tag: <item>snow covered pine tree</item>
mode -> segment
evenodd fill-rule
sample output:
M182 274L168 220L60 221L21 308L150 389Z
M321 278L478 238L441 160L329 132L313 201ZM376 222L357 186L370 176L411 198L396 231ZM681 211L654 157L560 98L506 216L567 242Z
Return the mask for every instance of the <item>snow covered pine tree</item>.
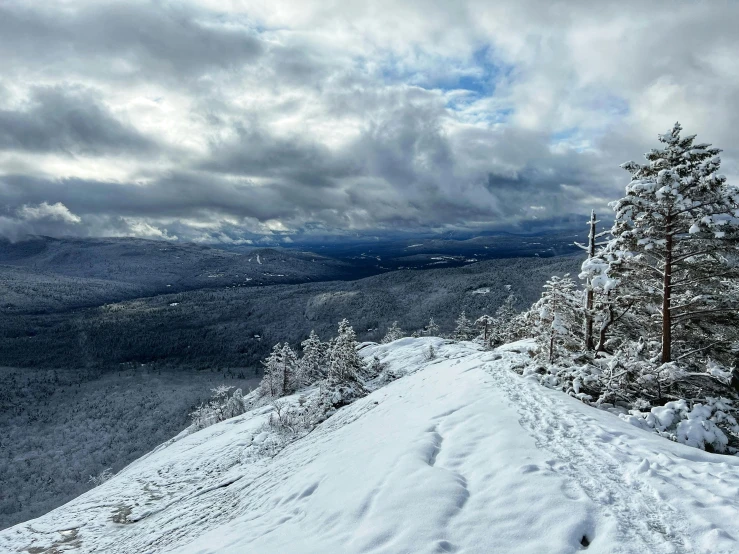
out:
M284 380L282 360L282 345L278 343L273 346L273 350L270 354L262 363L264 367L262 380L260 386L263 395L270 396L274 398L281 397L284 393L283 384Z
M654 307L661 347L660 359L663 364L715 347L729 347L739 319L739 298L736 279L739 275L739 191L726 183L726 178L718 172L720 165L719 149L706 144L694 144L695 135L681 137L681 126L677 122L672 129L658 138L664 147L646 153L647 164L629 162L621 166L632 174L625 197L612 204L616 213L609 252L613 254L611 272L637 290L641 301Z
M311 329L310 336L301 343L303 355L300 361L300 373L301 381L305 384L313 383L324 377L326 372L328 345L320 341L319 336Z
M438 336L439 332L439 326L437 325L432 317L429 321L424 330L424 334L428 336Z
M385 344L395 341L405 336L397 321L394 321L392 325L388 329L386 334L380 343Z
M353 383L358 381L358 376L365 370L365 364L363 359L358 355L357 350L356 334L345 318L339 324L338 335L333 341L329 355L329 379L337 383Z
M452 336L453 339L459 341L469 340L475 336L475 331L471 321L467 317L465 311L462 311L455 322L455 330Z
M283 395L288 395L293 393L301 386L299 374L299 365L297 355L286 342L282 347L281 356L282 392Z
M475 325L482 329L483 340L483 344L487 346L489 337L490 326L494 323L494 317L487 315L483 315L475 321Z
M509 294L501 305L497 308L490 330L490 346L497 346L515 340L515 333L513 329L513 322L518 314L515 305L517 299L515 295Z
M567 350L576 350L577 331L581 309L581 303L575 283L567 273L562 277L554 276L549 279L544 286L544 291L541 298L533 307L533 311L538 312L538 322L539 332L537 338L545 343L549 363L553 363L560 348Z

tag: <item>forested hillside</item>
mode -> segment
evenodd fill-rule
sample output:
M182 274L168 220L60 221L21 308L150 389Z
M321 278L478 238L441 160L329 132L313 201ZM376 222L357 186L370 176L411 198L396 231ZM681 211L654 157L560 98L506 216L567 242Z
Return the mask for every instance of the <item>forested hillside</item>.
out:
M233 287L199 290L132 300L71 312L20 314L0 318L0 364L17 367L118 367L122 364L153 364L159 367L195 368L256 368L274 343L284 341L298 344L313 328L322 336L334 332L337 320L347 317L362 340L379 340L395 319L409 333L421 328L433 317L443 332L452 332L455 318L464 310L470 318L494 312L509 294L517 296L517 309L527 308L538 298L543 284L551 274L578 273L581 257L493 260L458 268L392 272L355 281L338 281L287 286Z
M33 237L14 243L0 239L0 314L25 312L54 311L164 293L203 288L241 287L353 278L379 272L354 267L348 263L308 252L252 248L238 253L202 245L127 238L56 239L48 237Z
M211 388L226 383L247 389L257 383L221 372L155 372L142 367L103 374L95 370L73 369L42 370L0 367L0 484L0 528L34 517L58 506L92 487L90 479L109 468L114 472L176 434L189 423L188 413L209 396Z

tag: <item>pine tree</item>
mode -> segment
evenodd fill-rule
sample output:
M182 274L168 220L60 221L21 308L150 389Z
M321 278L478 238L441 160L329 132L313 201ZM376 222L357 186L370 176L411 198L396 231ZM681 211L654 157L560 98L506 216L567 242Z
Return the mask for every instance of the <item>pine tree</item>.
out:
M284 343L281 352L281 358L282 394L285 395L291 394L297 390L301 385L299 377L299 365L297 356L288 343Z
M264 369L263 378L260 385L263 394L276 398L282 396L284 391L283 386L284 379L282 358L283 350L281 343L277 343L273 347L272 351L268 357L262 362Z
M429 321L425 328L425 334L428 336L438 336L439 332L439 328L432 317Z
M544 291L540 300L535 304L534 309L538 312L539 324L539 332L538 337L546 343L549 363L554 363L559 346L569 349L573 348L579 318L581 310L579 296L577 292L575 283L567 273L562 277L554 276L549 279L544 286Z
M405 336L397 321L394 321L390 328L388 329L386 334L380 343L385 344L395 341Z
M497 310L490 329L490 345L494 346L507 343L515 339L515 333L513 327L513 322L518 313L515 307L517 300L514 294L509 294L501 305Z
M314 383L325 376L327 363L327 345L321 342L314 330L311 330L309 337L301 343L303 355L300 361L300 379L302 383L307 384Z
M736 323L739 302L732 281L739 277L739 190L726 184L726 178L718 173L720 166L719 149L706 144L694 144L695 135L680 137L681 127L677 122L672 129L658 138L664 147L646 153L647 164L629 162L621 166L632 174L625 197L612 204L616 213L609 250L614 274L636 291L642 304L653 311L660 326L655 331L661 342L661 363L667 363L675 359L673 352L676 330L683 339L682 351L694 349L696 339L707 334L700 332L701 326ZM700 351L710 347L710 343L701 345Z
M474 322L477 327L482 329L481 333L483 337L484 344L488 344L489 333L491 325L494 323L494 317L487 315L483 315Z
M474 336L474 329L472 323L466 316L465 311L462 311L455 322L455 330L453 334L453 339L458 341L469 340Z
M245 405L242 391L239 387L226 402L222 412L224 421L225 420L245 413Z
M338 336L332 341L329 357L329 379L339 383L349 383L357 381L359 375L365 370L365 366L364 362L357 352L357 345L355 332L346 319L339 322Z

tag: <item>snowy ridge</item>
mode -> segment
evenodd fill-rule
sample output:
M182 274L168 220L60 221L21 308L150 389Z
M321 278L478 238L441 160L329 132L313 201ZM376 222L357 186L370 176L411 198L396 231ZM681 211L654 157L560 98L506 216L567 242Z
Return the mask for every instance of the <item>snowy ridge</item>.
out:
M494 351L483 351L471 343L452 343L435 338L405 339L385 345L368 346L361 351L365 357L378 356L393 372L406 375L341 410L309 434L269 457L261 446L268 440L264 426L272 407L264 407L165 444L126 468L111 480L42 517L0 532L0 552L210 553L214 552L299 553L563 553L583 551L601 553L739 552L739 458L715 455L666 440L509 371L528 362L530 342L515 343ZM432 343L438 356L428 361L424 354Z

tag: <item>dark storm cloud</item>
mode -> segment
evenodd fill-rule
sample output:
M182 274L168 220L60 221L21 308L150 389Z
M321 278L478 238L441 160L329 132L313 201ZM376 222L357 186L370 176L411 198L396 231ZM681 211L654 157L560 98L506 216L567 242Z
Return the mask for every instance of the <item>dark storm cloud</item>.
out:
M228 69L254 60L262 51L262 45L251 30L240 24L238 20L224 20L217 14L195 9L185 4L158 2L112 2L100 1L78 8L69 8L45 2L0 2L0 66L15 71L27 71L25 64L30 63L35 68L43 67L44 74L63 74L70 71L83 74L105 74L111 77L138 77L150 79L175 78L189 78L216 69Z
M139 133L133 128L118 121L96 98L94 92L76 87L65 89L59 86L51 87L37 87L31 90L29 100L17 110L0 109L0 150L15 150L35 152L62 152L78 154L128 153L140 155L156 150L155 143Z
M200 172L180 172L165 176L149 184L123 183L76 179L46 179L15 175L0 177L0 194L5 202L6 211L11 213L25 205L35 205L46 201L52 203L60 202L72 212L84 218L94 215L157 218L190 218L210 214L240 218L252 218L262 221L277 219L291 220L300 217L310 217L325 211L350 209L345 195L328 193L318 197L305 188L275 183L268 186L257 186L246 180L235 181Z
M252 177L264 177L309 187L323 187L332 186L338 179L358 174L359 169L358 164L351 156L337 155L323 145L308 138L291 137L287 138L275 137L255 123L237 124L234 130L235 138L211 143L209 158L200 164L200 168L207 171Z

